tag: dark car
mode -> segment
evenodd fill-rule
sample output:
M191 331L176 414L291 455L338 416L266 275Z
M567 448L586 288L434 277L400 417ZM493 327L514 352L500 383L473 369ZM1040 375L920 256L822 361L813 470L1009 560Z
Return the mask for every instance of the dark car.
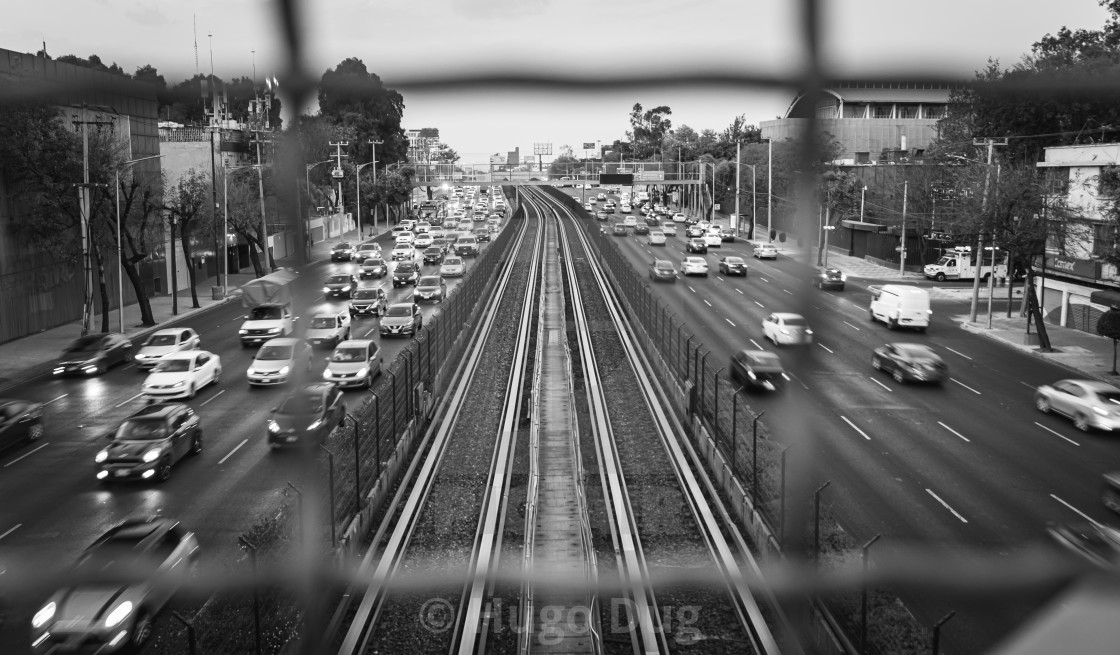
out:
M700 217L696 215L691 215L686 217L685 221L686 225L697 225L700 221Z
M379 332L382 337L393 336L415 336L422 327L423 317L419 306L414 303L395 303L388 308L379 325Z
M707 253L708 247L704 239L700 238L695 238L687 240L686 244L686 253Z
M420 275L420 266L416 262L410 261L405 261L397 264L393 274L393 284L394 288L416 283Z
M649 276L651 280L658 281L676 282L676 271L673 265L670 261L657 259L650 263L649 268Z
M349 261L352 259L355 252L354 247L349 242L343 242L335 245L331 251L331 261Z
M941 357L932 349L924 344L908 343L895 343L883 345L874 351L872 358L872 367L876 370L884 371L891 374L896 382L902 383L907 381L941 383L948 377L948 369Z
M615 223L612 227L612 235L617 236L627 236L629 232L625 225L621 223Z
M740 276L747 277L748 273L748 268L746 263L741 257L733 256L728 256L719 258L718 269L722 274L729 276Z
M385 290L380 287L374 287L370 288L362 288L355 290L350 301L349 312L351 317L358 316L380 316L388 306L387 299Z
M26 442L30 443L41 438L44 434L43 417L43 404L34 402L16 399L0 399L0 451L10 446Z
M31 622L32 651L39 653L75 652L80 644L83 652L107 653L143 650L153 634L156 618L187 579L198 572L200 548L196 536L173 519L158 515L130 519L112 528L81 553L72 570L75 578L88 578L81 586L60 589L52 594L33 616ZM95 582L113 577L120 577L120 582Z
M845 286L846 276L839 269L833 268L826 268L819 271L814 279L814 284L820 289L825 289L844 290Z
M1050 523L1047 528L1048 534L1061 546L1071 553L1094 565L1114 571L1120 567L1120 530L1100 523L1070 524L1060 524Z
M720 228L720 237L723 242L735 242L736 240L735 231L728 227Z
M112 333L103 333L80 337L69 345L61 355L53 371L55 375L75 374L80 375L99 375L104 373L113 365L131 360L132 342L122 334Z
M648 235L650 232L650 227L644 224L639 224L635 226L634 231L635 235Z
M425 249L423 253L423 264L432 264L437 265L442 263L444 258L444 252L441 247L433 246Z
M328 278L324 285L323 292L326 298L336 298L340 297L350 299L353 290L357 288L358 284L357 278L351 274L336 274Z
M644 221L647 226L655 228L660 226L660 222L655 215L647 215Z
M685 239L694 238L703 238L706 232L704 229L697 226L690 226L685 229Z
M422 301L442 302L446 294L446 285L443 281L441 276L438 275L422 276L414 287L413 296L414 302L418 303Z
M375 258L367 258L362 263L359 272L359 279L365 279L366 277L377 278L382 278L387 273L388 269L387 265L381 257Z
M269 446L274 449L284 446L301 446L314 447L323 442L334 428L342 425L346 412L342 391L335 385L327 382L304 385L290 394L278 406L272 409L266 424Z
M95 456L98 471L95 477L103 482L137 478L164 481L170 477L172 466L188 454L200 454L203 448L201 423L193 409L183 403L153 403L128 416L114 432L108 434L111 443Z
M743 385L761 389L778 390L782 383L789 380L785 373L780 359L776 354L761 350L742 350L732 356L729 369L731 379Z
M597 221L607 221L609 217L608 213L602 210L598 210L595 215Z
M473 229L473 234L480 243L487 242L487 243L491 241L489 229L485 227L480 228Z

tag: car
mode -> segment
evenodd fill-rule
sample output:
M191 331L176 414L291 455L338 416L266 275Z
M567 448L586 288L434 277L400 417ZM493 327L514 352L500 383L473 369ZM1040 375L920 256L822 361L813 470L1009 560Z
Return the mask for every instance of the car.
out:
M682 260L681 269L681 274L685 276L694 275L708 276L709 270L708 265L705 259L701 257L691 256L687 256Z
M664 233L659 230L653 230L648 233L647 244L651 246L666 246L666 241Z
M303 340L288 337L269 340L263 344L248 367L246 375L250 386L271 386L286 383L302 371L309 371L311 367L311 349Z
M470 256L477 256L479 252L478 240L472 235L463 235L455 242L454 249L455 254L461 257Z
M600 192L596 195L596 199L602 201L606 201L608 197L605 193Z
M417 249L427 248L432 245L433 239L428 233L418 233L413 241L413 246Z
M753 257L757 259L777 259L778 253L777 249L773 244L765 243L754 245L753 252Z
M347 242L341 242L332 247L330 257L332 262L341 261L350 261L355 253L355 250L351 243Z
M121 583L87 581L76 587L68 587L55 591L33 615L31 621L32 648L35 652L46 653L72 650L74 644L81 644L91 652L104 653L144 650L153 635L155 621L182 584L197 572L200 562L200 547L196 536L174 519L163 516L148 516L128 519L107 531L82 552L72 568L73 578L102 578L119 575Z
M661 281L676 282L676 271L671 262L663 259L654 259L649 266L649 279L656 281Z
M381 287L364 287L356 290L352 295L349 307L349 313L352 318L356 316L380 316L387 307L387 298L385 290Z
M333 347L342 341L349 338L350 332L350 316L349 311L334 313L322 313L314 315L308 323L305 339L310 346L328 346Z
M341 388L359 387L372 388L373 380L382 373L383 359L381 350L375 341L368 339L354 339L341 342L327 359L327 365L323 373L324 381L337 385Z
M597 203L599 199L597 196L589 196L587 199L587 204L589 204L593 205Z
M430 245L437 245L436 240L444 239L446 235L445 230L441 227L434 227L429 230L429 234L433 239L433 243Z
M423 253L423 263L426 265L430 264L435 265L442 263L444 256L444 252L440 247L433 246L426 249Z
M1120 513L1120 471L1105 472L1102 476L1102 487L1101 496L1103 504L1108 508L1114 512Z
M686 225L696 225L700 223L701 219L697 216L688 216L684 221Z
M923 344L911 343L890 343L875 349L872 358L872 368L878 371L884 371L892 375L897 383L913 382L926 382L941 384L948 376L948 368L942 358L931 348Z
M617 236L628 236L629 232L624 224L620 223L615 223L612 227L612 235Z
M442 227L446 230L453 230L457 229L458 224L458 220L455 218L449 218L442 223Z
M719 229L719 234L723 242L736 242L736 235L734 230L729 227L724 227Z
M594 205L590 202L583 204L583 209L586 211L590 212L594 211Z
M382 278L388 272L388 267L385 261L379 257L375 258L370 257L364 260L361 265L358 275L359 279L372 278Z
M741 257L735 256L727 256L719 258L718 265L718 269L721 274L728 276L739 276L748 277L748 268L745 261Z
M382 259L382 248L380 244L373 242L368 243L364 243L359 245L353 257L355 261L363 262L367 259L371 258Z
M624 218L623 223L627 228L632 228L637 226L637 221L636 217L632 216L628 216Z
M823 268L816 273L813 284L819 289L824 289L845 290L846 275L836 268Z
M688 239L697 238L703 238L705 235L705 230L698 226L688 226L685 230L684 236Z
M420 266L415 262L410 260L408 261L400 262L396 267L393 273L392 280L394 288L416 283L420 275Z
M98 452L94 459L97 468L96 479L102 482L135 479L165 481L170 477L173 466L188 454L200 454L203 449L201 421L187 404L172 402L157 402L145 406L124 419L116 430L105 435L110 441L109 445Z
M481 227L473 229L473 234L479 243L487 242L487 243L491 241L490 232L487 227Z
M325 283L322 291L326 298L345 298L349 299L353 290L358 287L358 279L352 274L336 274L329 277Z
M677 236L677 231L676 224L671 222L663 222L661 225L661 230L666 237L670 236L675 237Z
M137 367L146 369L154 367L163 356L176 352L200 348L200 336L192 328L170 328L159 330L150 335L133 356L134 361Z
M450 244L448 239L444 237L439 238L433 239L432 245L428 247L430 248L437 248L441 254L447 254L450 248ZM426 253L428 249L425 250Z
M773 391L779 390L782 384L790 379L785 372L780 358L775 354L768 351L744 349L734 354L730 360L729 375L732 381L748 387Z
M418 304L405 302L390 305L380 323L379 328L380 335L384 337L391 336L414 336L422 327L423 318Z
M473 221L469 220L462 220L457 224L456 229L461 232L470 232L473 228Z
M1096 566L1114 571L1120 567L1120 531L1116 528L1094 521L1094 522L1075 524L1062 524L1052 523L1047 525L1047 533L1060 546L1082 559Z
M605 210L601 210L596 212L595 216L598 221L605 221L609 219L609 215Z
M402 224L395 225L390 231L390 235L394 240L401 234L410 230L408 227L404 225L402 220Z
M465 264L463 259L456 256L445 258L440 268L440 277L461 277L465 271Z
M651 229L647 225L643 224L639 224L634 227L634 235L649 235Z
M330 382L318 382L304 385L288 394L278 406L272 408L266 422L266 429L269 447L274 450L284 447L301 447L312 448L324 443L333 429L342 426L346 415L346 408L341 390Z
M415 250L411 245L405 244L402 244L395 246L391 252L391 261L412 261L415 257Z
M446 285L439 275L429 275L421 277L415 286L413 293L413 301L417 303L421 301L430 301L442 303L446 293Z
M762 323L764 337L772 341L775 345L798 344L811 344L813 339L813 333L803 316L793 313L771 313Z
M142 392L145 397L169 399L180 398L193 398L199 390L208 385L219 384L222 370L221 360L218 355L206 351L197 350L172 353L164 356L152 370L142 385Z
M620 211L623 213L628 214L632 213L633 209L631 204L624 202L620 207Z
M19 399L5 398L0 400L0 451L17 444L34 442L42 438L45 433L43 422L44 415L42 403Z
M701 237L709 248L717 248L722 246L722 239L718 233L713 233L712 231L708 231L705 235Z
M395 245L407 244L414 245L416 234L410 231L403 231L395 234Z
M427 220L421 220L415 225L414 232L418 235L421 233L429 233L432 228L431 223Z
M1062 414L1072 419L1076 428L1086 433L1094 429L1108 431L1120 429L1120 388L1101 381L1091 380L1065 379L1052 384L1039 386L1035 394L1035 407L1043 413L1056 412Z
M673 215L672 219L674 223L687 223L687 218L684 213L678 212Z
M59 358L53 370L53 375L68 375L72 374L89 375L101 375L114 365L131 361L132 342L122 334L114 333L100 333L80 337L67 346Z
M706 241L701 238L693 238L686 241L685 251L689 253L707 253L708 247Z
M499 219L490 218L487 222L487 227L490 232L493 233L499 232L501 228L501 220Z

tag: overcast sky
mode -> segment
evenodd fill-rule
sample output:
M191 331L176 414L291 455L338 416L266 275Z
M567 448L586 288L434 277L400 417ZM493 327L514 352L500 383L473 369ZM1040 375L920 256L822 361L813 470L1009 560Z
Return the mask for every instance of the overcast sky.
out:
M347 57L359 57L390 86L400 77L514 67L577 74L653 72L739 68L758 73L794 72L801 60L797 28L799 2L781 0L316 0L304 3L301 12L311 70L317 75ZM130 72L147 63L155 66L172 84L196 73L195 26L197 20L198 70L209 73L212 44L214 73L226 79L252 74L254 55L258 77L277 72L278 53L284 52L271 1L257 0L37 0L8 6L0 26L0 47L23 52L39 51L44 40L51 56L96 54ZM902 73L908 70L939 71L968 78L992 57L1008 68L1041 37L1062 27L1100 29L1108 15L1096 0L965 0L824 0L823 59L838 76L857 77L861 73ZM624 137L632 104L671 107L673 125L722 130L739 113L752 125L782 115L793 96L790 91L678 88L632 88L617 92L555 92L483 89L469 92L405 92L404 128L439 127L443 141L461 153L464 163L484 162L487 155L519 148L530 155L535 142L552 142L554 154L565 144L579 149L584 141L610 142Z

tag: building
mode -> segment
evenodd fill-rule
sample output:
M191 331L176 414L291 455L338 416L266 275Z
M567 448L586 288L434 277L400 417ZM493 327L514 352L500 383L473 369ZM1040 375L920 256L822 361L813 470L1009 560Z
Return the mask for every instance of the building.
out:
M1120 143L1061 146L1045 148L1044 160L1036 165L1043 170L1054 198L1061 198L1068 207L1084 217L1080 225L1068 226L1064 232L1065 250L1059 251L1054 243L1048 243L1045 258L1039 258L1033 266L1042 273L1036 283L1041 304L1049 322L1094 333L1099 316L1111 306L1120 306L1120 276L1116 265L1104 260L1117 248L1117 223L1105 215L1105 208L1120 196L1120 178L1116 167L1120 166Z
M158 132L158 105L155 88L145 83L71 64L54 61L45 57L0 49L0 83L39 85L63 111L65 118L77 128L83 122L89 130L112 129L114 134L127 143L129 159L136 160L161 154ZM46 254L28 249L26 244L16 242L7 230L0 230L0 304L7 309L0 316L0 343L80 319L84 300L84 287L80 267L62 266ZM145 295L151 296L167 291L161 264L162 252L156 252L150 261L141 262L139 271ZM0 180L0 221L11 221L20 210ZM116 289L119 269L110 262L105 268L107 286ZM134 164L133 171L154 172L160 167L157 159ZM132 284L123 284L124 302L129 305L137 300ZM99 295L95 292L96 314L102 314ZM110 309L116 309L117 299L113 292Z
M845 82L824 90L824 96L816 103L804 93L797 94L781 119L760 122L761 138L781 141L803 135L810 117L816 116L820 129L836 138L841 147L838 163L867 165L905 162L920 159L926 148L937 138L937 121L945 115L952 86L928 83L877 83Z

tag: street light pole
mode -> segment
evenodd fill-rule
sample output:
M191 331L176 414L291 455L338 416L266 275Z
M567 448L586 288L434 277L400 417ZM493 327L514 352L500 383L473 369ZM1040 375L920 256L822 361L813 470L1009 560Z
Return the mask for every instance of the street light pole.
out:
M860 217L861 224L864 220L864 212L865 204L864 202L865 198L865 194L867 187L865 184L861 189L861 194Z
M362 236L361 227L361 214L360 191L360 173L362 169L375 163L371 161L367 163L358 165L356 169L356 174L355 178L356 190L357 220L357 225L358 239L360 242Z
M768 141L768 165L767 169L768 173L767 214L767 236L768 242L772 242L772 189L772 145L773 141L771 137Z
M122 239L120 204L120 172L119 167L115 172L115 185L116 223L116 237L118 248L118 301L119 323L119 332L124 334L123 274L123 261L124 255ZM122 166L130 166L139 162L163 157L163 155L155 155L122 162Z
M736 182L735 205L735 213L733 223L733 232L738 238L739 232L740 206L739 204L740 198L741 176L741 141L736 140Z

